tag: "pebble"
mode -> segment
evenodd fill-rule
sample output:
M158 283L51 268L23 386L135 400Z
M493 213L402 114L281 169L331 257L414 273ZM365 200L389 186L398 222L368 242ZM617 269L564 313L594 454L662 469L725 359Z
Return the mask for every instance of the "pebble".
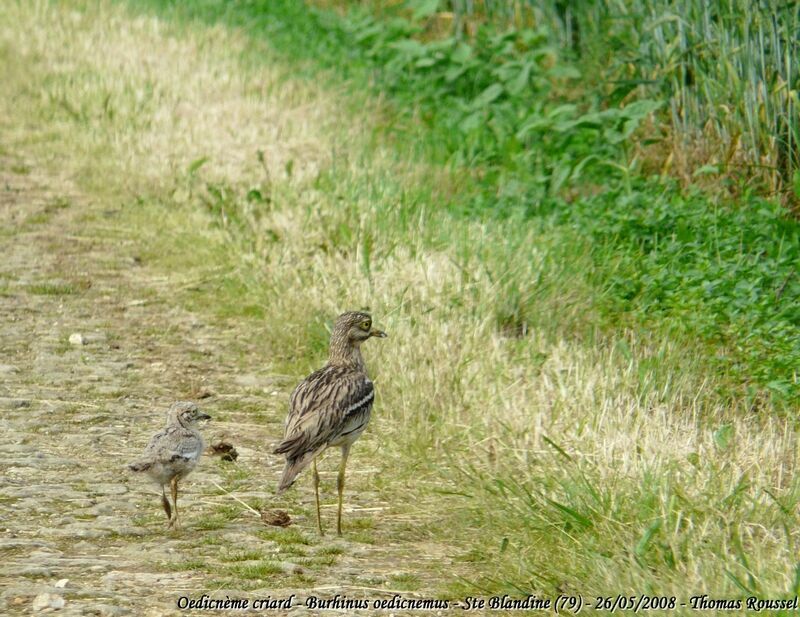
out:
M278 563L278 566L287 574L302 574L304 569L300 566L291 562L285 562L283 561Z
M47 592L37 595L34 599L32 605L32 610L37 611L41 611L48 608L59 609L63 608L65 605L65 600L59 595Z
M72 333L69 338L69 343L76 346L80 346L84 344L84 337L79 333Z
M233 377L236 384L242 387L247 388L256 389L262 386L265 378L255 374L240 374Z

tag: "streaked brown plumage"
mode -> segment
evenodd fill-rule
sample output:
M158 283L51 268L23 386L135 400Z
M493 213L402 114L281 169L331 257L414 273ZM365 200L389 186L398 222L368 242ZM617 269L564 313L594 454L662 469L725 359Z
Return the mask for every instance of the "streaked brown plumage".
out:
M203 439L196 427L198 421L210 419L209 415L202 413L193 402L176 402L171 405L167 414L167 424L165 428L154 435L146 448L142 459L129 465L130 471L147 473L162 488L162 504L168 519L168 528L179 527L177 502L178 482L194 469L204 449ZM173 502L172 507L165 493L165 484L170 484Z
M372 328L371 315L361 312L347 312L337 318L331 337L328 363L301 382L291 395L289 412L286 422L284 438L273 452L286 455L286 463L278 488L279 494L291 486L300 472L313 462L313 477L315 489L319 532L322 533L319 499L319 477L316 467L316 458L330 446L342 447L342 456L337 485L339 496L337 531L341 535L342 499L346 461L352 444L361 434L369 421L374 398L374 387L368 376L359 346L370 337L387 337L384 332Z

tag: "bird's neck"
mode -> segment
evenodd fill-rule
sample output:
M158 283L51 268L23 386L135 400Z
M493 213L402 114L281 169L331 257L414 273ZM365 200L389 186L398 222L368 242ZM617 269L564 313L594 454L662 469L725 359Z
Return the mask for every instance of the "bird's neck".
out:
M360 345L355 345L345 338L333 337L331 341L328 361L329 365L346 367L363 372L365 372L365 364L360 349Z
M174 416L170 418L169 424L173 426L180 427L185 429L192 430L192 427L182 422L179 416Z

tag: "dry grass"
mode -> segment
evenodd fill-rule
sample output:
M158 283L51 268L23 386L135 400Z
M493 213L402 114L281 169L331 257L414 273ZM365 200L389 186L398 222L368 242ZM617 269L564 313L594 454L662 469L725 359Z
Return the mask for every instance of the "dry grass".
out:
M31 93L42 108L50 110L52 122L70 131L76 125L86 125L88 132L71 131L78 143L94 153L108 154L108 171L126 170L130 179L143 181L136 189L150 182L164 182L186 173L192 162L207 157L206 169L213 170L211 177L248 182L263 180L265 163L272 174L284 171L288 162L293 161L293 174L301 179L314 175L329 162L331 151L318 137L343 118L335 103L335 93L310 90L307 85L287 79L286 68L268 63L244 67L240 61L245 43L241 35L221 29L208 29L202 37L174 36L158 19L144 16L133 19L106 3L80 3L91 7L89 14L81 10L55 10L39 1L35 9L9 6L9 14L22 20L36 12L38 25L26 36L7 44L7 51L23 65L32 62L46 64L49 74L46 87ZM59 45L53 45L52 32L59 32ZM263 165L255 155L259 150L265 155Z
M107 2L4 2L0 41L4 79L14 94L0 97L6 117L25 126L15 137L28 148L50 153L101 200L115 194L125 201L132 232L159 267L185 272L186 285L200 290L179 297L196 308L252 321L253 335L263 338L264 362L295 377L321 362L325 346L325 324L341 309L369 306L391 338L366 350L379 392L374 424L354 466L365 465L371 451L380 462L376 478L387 496L426 494L430 505L440 490L465 492L463 500L442 496L439 524L417 532L452 541L454 556L481 552L484 587L507 590L510 583L551 593L559 587L588 594L646 592L687 597L687 593L742 594L735 581L767 595L793 592L796 549L796 432L778 420L743 416L715 396L715 382L689 351L627 333L611 338L568 336L591 308L582 274L560 263L560 239L539 235L534 228L510 245L505 223L487 224L449 219L419 192L415 204L404 203L420 164L399 159L389 148L369 148L370 126L352 118L347 95L292 77L291 68L270 57L268 48L222 28L178 28L148 16L133 17ZM518 296L536 298L536 314L516 314Z

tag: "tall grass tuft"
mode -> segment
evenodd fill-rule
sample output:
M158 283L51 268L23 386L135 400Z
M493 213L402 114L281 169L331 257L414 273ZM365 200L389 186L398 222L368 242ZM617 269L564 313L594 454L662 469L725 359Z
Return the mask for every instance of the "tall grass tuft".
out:
M440 3L441 10L451 12L456 29L463 32L465 22L488 19L508 25L544 26L556 44L571 51L584 63L592 64L597 71L585 71L586 75L600 75L612 105L634 95L669 101L668 123L671 134L671 148L666 151L663 167L690 181L698 170L757 180L762 189L796 203L800 160L798 117L798 29L800 25L800 4L781 0L698 2L691 0L590 0L574 3L557 0L508 0L504 2L485 0L448 0Z

